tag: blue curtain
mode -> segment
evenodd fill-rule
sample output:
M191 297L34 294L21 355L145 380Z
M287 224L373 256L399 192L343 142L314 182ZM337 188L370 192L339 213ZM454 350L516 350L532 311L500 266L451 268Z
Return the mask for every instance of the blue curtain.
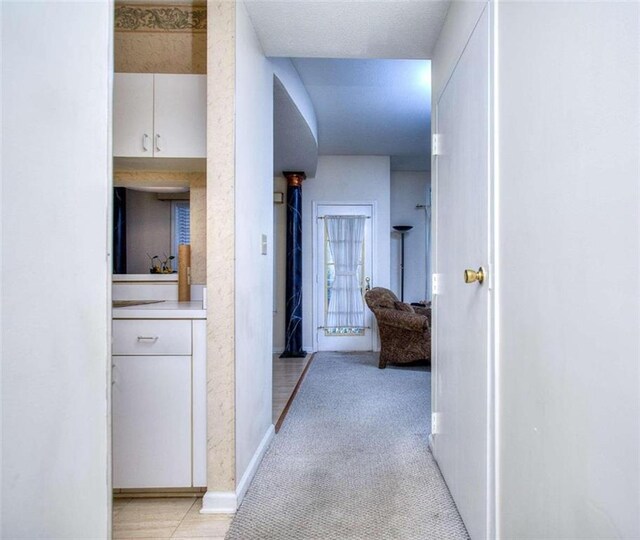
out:
M113 274L127 274L126 245L126 188L118 187L114 188L113 205L113 261Z

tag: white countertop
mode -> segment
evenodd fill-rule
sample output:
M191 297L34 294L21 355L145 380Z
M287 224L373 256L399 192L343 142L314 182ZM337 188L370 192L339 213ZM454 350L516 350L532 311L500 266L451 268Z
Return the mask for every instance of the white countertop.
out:
M178 282L178 273L172 273L170 274L113 274L112 278L114 282Z
M166 301L156 303L113 308L112 312L114 319L206 319L206 310L202 308L202 301L185 302Z

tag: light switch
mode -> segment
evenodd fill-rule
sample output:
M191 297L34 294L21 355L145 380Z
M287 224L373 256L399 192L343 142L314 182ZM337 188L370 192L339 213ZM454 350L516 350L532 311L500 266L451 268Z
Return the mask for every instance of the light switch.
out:
M441 274L434 273L433 275L432 273L432 295L438 295L442 294L442 283Z
M261 240L261 254L263 255L267 255L267 235L263 234L262 233Z

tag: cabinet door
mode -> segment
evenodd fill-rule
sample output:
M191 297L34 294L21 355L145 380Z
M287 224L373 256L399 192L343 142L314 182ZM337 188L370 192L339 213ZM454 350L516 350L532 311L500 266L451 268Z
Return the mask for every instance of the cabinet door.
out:
M192 447L191 430L191 356L114 356L113 361L112 424L113 442L113 488L155 488L188 487L192 486L191 451Z
M154 157L191 158L206 158L206 77L202 75L155 74L154 110L155 126Z
M153 95L154 79L152 74L116 73L114 77L113 118L113 155L119 157L152 157L153 151Z

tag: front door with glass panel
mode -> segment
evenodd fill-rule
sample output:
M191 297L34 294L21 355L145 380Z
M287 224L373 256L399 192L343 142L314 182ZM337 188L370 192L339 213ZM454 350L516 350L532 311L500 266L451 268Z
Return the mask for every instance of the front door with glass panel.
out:
M364 301L364 294L367 288L372 282L372 243L373 213L371 205L318 205L316 209L315 276L315 289L314 300L317 343L317 351L369 351L373 349L372 328L372 316Z

